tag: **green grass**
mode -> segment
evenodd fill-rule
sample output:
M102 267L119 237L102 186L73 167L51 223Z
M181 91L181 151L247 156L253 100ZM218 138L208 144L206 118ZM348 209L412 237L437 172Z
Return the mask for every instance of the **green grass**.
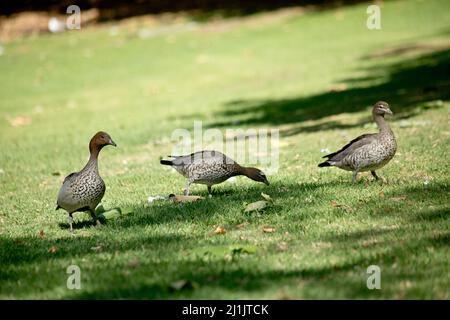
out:
M231 22L216 22L141 40L130 27L120 26L118 36L110 36L108 26L10 42L0 58L0 298L204 298L222 299L265 298L275 299L360 298L450 298L449 164L450 130L450 44L449 1L386 1L382 8L382 31L369 31L366 27L366 4L337 9L281 16L270 20L265 14ZM182 192L186 180L159 165L159 158L170 153L175 143L169 140L175 128L192 129L194 120L201 120L207 128L279 128L281 133L280 172L269 177L270 187L239 178L235 184L225 183L217 187L214 198L182 206L163 201L147 205L147 196ZM87 142L98 129L109 132L119 148L105 148L100 157L100 171L108 188L102 203L105 208L130 207L135 211L96 230L87 214L75 214L76 230L74 237L67 230L67 214L54 210L57 193L65 174L81 169L87 159ZM351 174L337 169L318 169L324 149L335 150L357 135L375 129L370 120L370 105L378 100L388 100L396 116L389 120L400 144L394 160L378 173L389 182L375 183L369 175L362 173L356 185L351 185ZM261 214L243 213L244 203L260 200L263 191L275 199L275 205ZM66 268L73 263L81 267L82 290L66 289ZM382 290L368 290L366 268L378 264L382 271ZM228 246L257 248L252 254L225 252ZM10 121L20 116L32 119L30 124L13 127ZM194 186L192 193L206 196L205 186ZM189 285L173 290L172 283L183 279ZM228 229L225 235L213 234L218 225ZM275 233L263 233L264 225L276 228Z

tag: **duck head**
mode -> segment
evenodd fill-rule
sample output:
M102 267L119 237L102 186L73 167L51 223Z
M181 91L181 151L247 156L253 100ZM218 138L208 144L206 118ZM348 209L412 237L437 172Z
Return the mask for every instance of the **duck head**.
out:
M260 170L256 168L245 168L244 174L249 178L255 181L265 183L263 184L269 185L269 182L265 174Z
M100 151L104 146L111 145L115 147L117 146L108 133L101 131L100 131L93 136L90 142L89 147L89 148L92 154L93 151Z
M383 101L378 101L373 107L373 108L372 112L374 116L376 115L380 115L384 117L385 114L392 115L393 115L393 113L390 109L390 107L388 103Z

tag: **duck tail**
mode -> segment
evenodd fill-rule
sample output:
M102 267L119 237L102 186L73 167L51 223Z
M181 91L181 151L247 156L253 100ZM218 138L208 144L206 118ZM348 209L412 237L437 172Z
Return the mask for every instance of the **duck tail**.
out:
M318 167L328 167L332 165L327 161L324 162L319 164Z
M160 164L165 165L173 166L171 165L173 165L173 161L167 160L160 160Z

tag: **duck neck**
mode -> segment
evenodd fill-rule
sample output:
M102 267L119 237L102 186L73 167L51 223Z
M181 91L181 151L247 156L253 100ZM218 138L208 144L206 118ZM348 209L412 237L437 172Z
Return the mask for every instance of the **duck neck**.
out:
M90 157L84 169L85 170L93 170L96 172L98 172L98 157L100 150L97 148L93 148L91 149L90 150Z
M235 174L233 175L238 176L247 176L248 178L248 168L246 167L241 166L237 164L236 163L237 168L236 166Z
M383 115L374 114L373 118L377 125L379 129L380 133L387 133L391 132L391 130L388 124Z

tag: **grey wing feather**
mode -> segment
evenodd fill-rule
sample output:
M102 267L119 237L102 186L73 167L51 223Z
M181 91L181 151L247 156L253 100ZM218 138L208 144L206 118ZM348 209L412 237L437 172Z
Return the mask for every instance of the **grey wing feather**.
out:
M342 159L349 154L350 154L355 150L365 145L367 145L373 142L376 138L377 134L364 134L360 136L359 136L351 141L342 148L339 150L333 153L327 155L322 158L327 158L332 161L338 161Z
M220 164L234 162L234 161L227 157L223 154L217 151L212 151L206 150L208 151L201 151L193 153L189 155L181 156L170 156L175 159L172 161L174 166L178 166L190 164L198 162L206 162L212 164Z
M78 173L79 172L74 172L65 177L64 182L63 180L63 184L65 183L76 176Z

